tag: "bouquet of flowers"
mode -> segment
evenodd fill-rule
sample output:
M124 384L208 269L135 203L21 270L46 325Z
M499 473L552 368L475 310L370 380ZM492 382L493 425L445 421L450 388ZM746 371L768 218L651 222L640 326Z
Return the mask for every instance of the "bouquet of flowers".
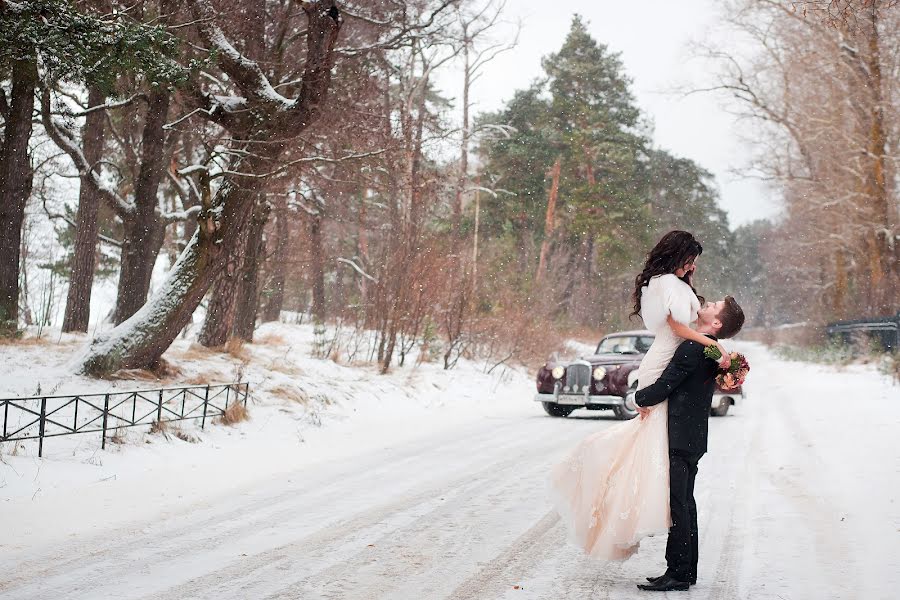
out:
M749 363L744 355L736 352L731 352L730 357L731 361L729 366L725 369L720 368L716 377L717 384L724 390L733 390L743 385L745 379L750 369ZM716 345L711 344L706 347L704 351L705 356L718 362L721 358L722 354Z

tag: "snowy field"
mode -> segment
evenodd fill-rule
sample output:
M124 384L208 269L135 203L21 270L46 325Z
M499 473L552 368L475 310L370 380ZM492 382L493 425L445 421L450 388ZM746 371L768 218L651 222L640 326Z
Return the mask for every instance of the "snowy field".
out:
M641 597L633 584L664 570L664 538L648 539L637 556L622 564L592 563L564 543L565 534L545 495L546 473L583 435L616 424L609 413L577 412L565 420L548 417L531 399L534 389L530 372L499 369L488 375L481 364L463 363L448 373L435 363L411 365L380 377L372 367L351 367L311 358L312 331L306 326L268 325L259 330L257 342L231 355L211 353L180 339L165 357L181 370L164 384L251 382L251 419L234 427L181 425L182 438L132 428L123 442L100 450L99 433L49 439L39 460L36 444L4 445L0 467L0 556L6 574L0 578L0 599L137 598L194 599L577 599ZM900 586L900 389L868 366L842 368L780 362L760 345L737 345L752 361L747 401L711 423L710 453L701 460L696 492L700 511L700 570L698 585L674 597L722 599L890 599ZM56 334L47 342L0 346L0 395L57 394L157 386L159 382L90 380L67 374L83 340Z

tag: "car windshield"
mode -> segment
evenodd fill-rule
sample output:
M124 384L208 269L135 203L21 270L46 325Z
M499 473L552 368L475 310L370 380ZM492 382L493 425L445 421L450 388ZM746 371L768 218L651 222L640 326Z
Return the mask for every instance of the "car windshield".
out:
M615 336L602 339L598 346L596 353L599 354L611 353L620 354L642 354L646 352L654 340L652 336L636 336Z

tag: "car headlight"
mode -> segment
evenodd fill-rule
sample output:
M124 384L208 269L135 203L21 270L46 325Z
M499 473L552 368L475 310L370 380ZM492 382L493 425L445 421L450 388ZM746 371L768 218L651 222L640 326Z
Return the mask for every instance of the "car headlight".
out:
M606 368L602 367L596 367L593 372L593 376L596 381L600 381L603 380L607 373Z
M564 376L565 372L565 368L561 366L557 366L552 369L551 373L554 379L560 379Z

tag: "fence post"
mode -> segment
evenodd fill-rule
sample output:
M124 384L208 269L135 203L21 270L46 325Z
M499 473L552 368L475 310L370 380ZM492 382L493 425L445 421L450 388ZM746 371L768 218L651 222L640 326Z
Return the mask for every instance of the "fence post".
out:
M109 407L109 393L105 394L102 427L102 438L101 449L105 449L105 444L106 438L108 417Z
M4 412L3 435L3 439L7 438L7 429L8 413L9 399L4 402Z
M161 423L161 418L163 399L163 391L161 388L158 393L158 398L157 419L157 423Z
M210 385L207 385L205 391L204 403L203 408L203 414L201 422L201 429L205 429L205 422L207 414L208 401Z
M42 457L42 450L45 431L46 400L46 396L41 399L40 421L39 424L39 457Z

